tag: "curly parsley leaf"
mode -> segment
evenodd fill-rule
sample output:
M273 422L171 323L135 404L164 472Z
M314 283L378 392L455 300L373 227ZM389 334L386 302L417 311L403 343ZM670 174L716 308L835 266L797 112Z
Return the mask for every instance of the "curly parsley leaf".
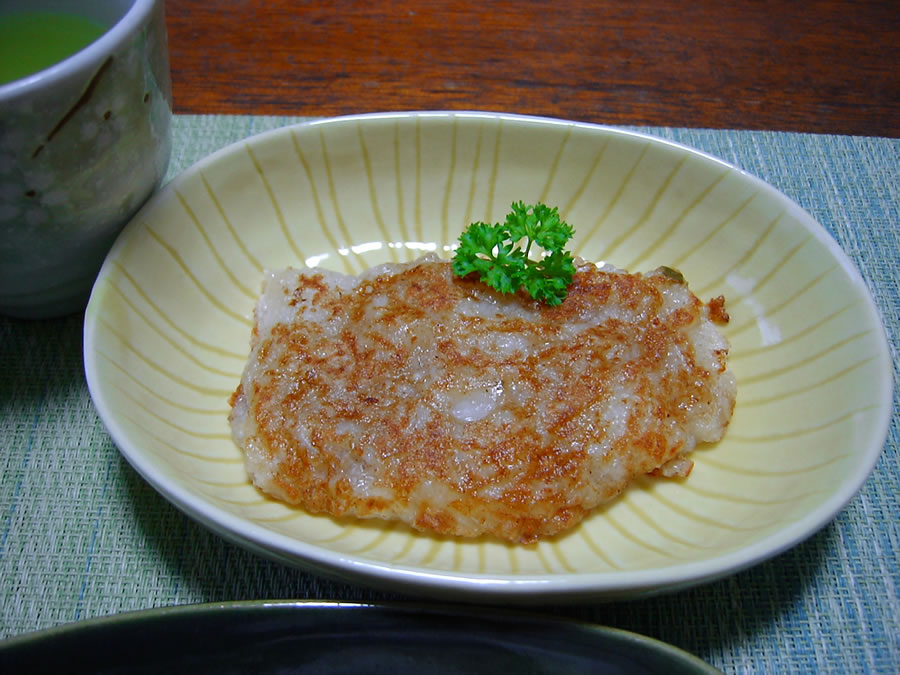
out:
M559 218L558 209L541 204L527 205L520 201L512 204L511 210L503 224L472 223L459 237L459 243L452 264L454 274L462 278L476 272L481 280L501 293L513 293L523 286L532 298L551 306L559 305L565 297L575 271L573 257L564 247L574 233L574 229ZM538 245L545 252L542 258L532 259L532 245Z

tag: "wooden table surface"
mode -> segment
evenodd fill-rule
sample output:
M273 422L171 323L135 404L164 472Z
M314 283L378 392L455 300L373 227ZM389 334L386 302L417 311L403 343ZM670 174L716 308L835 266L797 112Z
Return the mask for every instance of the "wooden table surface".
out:
M808 1L596 1L435 1L167 0L166 7L175 112L322 116L375 111L425 109L473 109L543 115L596 123L776 130L900 137L900 1L890 0L866 2Z

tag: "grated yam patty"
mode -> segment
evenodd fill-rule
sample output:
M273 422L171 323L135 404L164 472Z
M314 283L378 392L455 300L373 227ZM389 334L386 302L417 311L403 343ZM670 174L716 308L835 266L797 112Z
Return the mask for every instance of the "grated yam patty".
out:
M699 443L720 440L733 413L736 383L726 366L728 344L713 323L728 321L722 297L704 304L667 268L640 276L580 261L566 301L554 308L543 305L522 294L500 295L478 281L453 277L450 263L428 255L412 263L381 265L356 277L319 269L268 271L258 304L249 361L231 401L233 439L244 451L246 468L255 485L267 494L313 513L399 520L419 530L469 537L486 534L525 544L575 526L594 508L618 496L634 478L646 474L686 477L693 463L685 456Z

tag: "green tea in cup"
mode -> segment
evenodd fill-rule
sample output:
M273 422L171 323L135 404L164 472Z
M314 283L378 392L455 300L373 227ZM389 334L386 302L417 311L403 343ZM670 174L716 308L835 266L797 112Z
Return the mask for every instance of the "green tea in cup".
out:
M0 0L0 314L24 318L49 318L83 310L103 260L121 230L164 179L171 150L171 94L163 0Z
M108 28L89 18L67 13L43 11L19 11L0 14L0 85L26 77L51 66L74 54L93 42L105 32Z

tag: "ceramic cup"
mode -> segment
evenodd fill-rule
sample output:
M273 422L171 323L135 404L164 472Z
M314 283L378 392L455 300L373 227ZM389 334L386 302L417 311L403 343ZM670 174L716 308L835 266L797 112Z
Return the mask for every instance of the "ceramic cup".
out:
M103 260L119 231L159 185L166 171L171 153L171 94L163 0L5 0L0 7L0 21L9 20L12 12L65 12L87 18L109 29L98 38L71 56L40 71L0 85L0 313L25 318L52 317L83 310Z

